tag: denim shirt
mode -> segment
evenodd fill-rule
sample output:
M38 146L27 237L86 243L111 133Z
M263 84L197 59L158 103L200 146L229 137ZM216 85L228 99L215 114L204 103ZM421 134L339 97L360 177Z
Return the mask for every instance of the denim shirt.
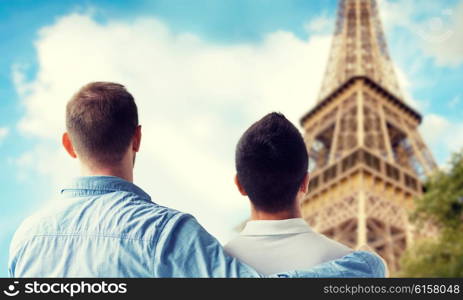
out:
M10 248L9 271L11 277L263 277L249 266L227 255L218 241L205 230L191 215L158 205L152 202L150 196L137 186L118 177L102 176L78 177L73 183L61 191L61 198L51 208L45 209L26 219L14 235ZM308 270L294 271L272 275L276 277L384 277L385 267L379 257L368 252L354 252L342 258L325 263Z

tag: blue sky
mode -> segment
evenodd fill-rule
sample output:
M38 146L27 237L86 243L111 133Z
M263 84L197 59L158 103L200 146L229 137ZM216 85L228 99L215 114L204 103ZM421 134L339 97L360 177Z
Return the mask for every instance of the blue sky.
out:
M272 0L186 1L174 0L152 1L0 1L0 167L0 276L6 276L7 249L12 235L22 219L51 200L62 182L78 171L59 147L63 108L66 101L79 86L90 80L115 80L126 84L138 101L145 132L144 150L138 160L138 183L152 195L154 201L191 212L214 234L225 242L231 235L231 228L247 217L247 202L233 190L233 148L238 137L250 123L271 110L283 111L295 122L314 104L324 69L337 5L336 1ZM407 100L423 114L424 122L421 131L440 165L444 166L450 154L463 146L463 93L461 86L463 75L463 1L411 0L382 0L380 4L390 50Z

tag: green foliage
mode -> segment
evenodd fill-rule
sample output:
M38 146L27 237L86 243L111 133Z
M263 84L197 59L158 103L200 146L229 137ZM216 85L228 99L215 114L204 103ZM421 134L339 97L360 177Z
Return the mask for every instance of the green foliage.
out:
M446 172L441 171L432 176L425 185L426 191L424 196L416 200L416 208L411 217L417 228L427 228L423 225L430 223L437 227L439 233L436 237L419 241L407 250L401 262L402 269L399 276L408 277L463 277L463 152L453 155L451 162L450 170Z
M408 250L402 259L401 264L402 270L398 275L402 277L463 277L463 235L461 232L454 236L446 235L441 236L436 240L427 240L421 241Z

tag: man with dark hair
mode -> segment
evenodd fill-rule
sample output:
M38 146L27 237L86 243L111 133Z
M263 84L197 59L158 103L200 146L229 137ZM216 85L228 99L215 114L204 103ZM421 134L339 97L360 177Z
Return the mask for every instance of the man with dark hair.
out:
M27 219L16 232L10 247L9 272L12 277L261 277L259 273L250 267L227 255L217 240L213 237L190 215L153 203L149 195L133 183L133 170L136 153L140 150L141 128L138 122L137 106L132 96L122 85L104 82L94 82L83 87L69 102L66 109L66 122L67 132L63 134L62 143L68 154L80 161L82 175L61 190L60 201ZM380 277L384 275L384 265L375 257L365 252L357 252L338 260L329 262L307 271L283 273L275 276L296 277L330 277L355 276ZM357 267L352 267L353 261Z
M225 250L231 255L250 265L263 274L270 274L287 270L308 268L350 254L352 250L313 231L301 217L299 202L307 192L309 179L308 168L308 156L305 144L297 128L280 113L271 113L252 125L243 135L237 144L235 161L237 173L235 180L235 184L242 195L248 196L251 203L251 218L240 235L225 246Z

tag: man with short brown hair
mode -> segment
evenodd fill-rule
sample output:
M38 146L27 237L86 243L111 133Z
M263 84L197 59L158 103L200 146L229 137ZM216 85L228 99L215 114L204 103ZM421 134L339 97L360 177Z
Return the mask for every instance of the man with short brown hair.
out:
M84 86L71 98L66 107L66 126L67 132L63 134L62 142L64 147L70 156L82 160L82 175L89 175L94 174L116 176L133 182L133 167L136 155L140 147L141 135L141 128L139 124L137 108L133 97L121 84L104 82L93 82Z
M64 135L65 138L71 137L73 146L80 156L88 162L97 163L101 165L116 164L120 163L123 158L125 152L134 135L140 135L140 129L137 108L133 96L121 85L116 83L94 82L82 87L80 91L73 96L66 106L66 125L67 131ZM117 98L117 102L113 100Z

